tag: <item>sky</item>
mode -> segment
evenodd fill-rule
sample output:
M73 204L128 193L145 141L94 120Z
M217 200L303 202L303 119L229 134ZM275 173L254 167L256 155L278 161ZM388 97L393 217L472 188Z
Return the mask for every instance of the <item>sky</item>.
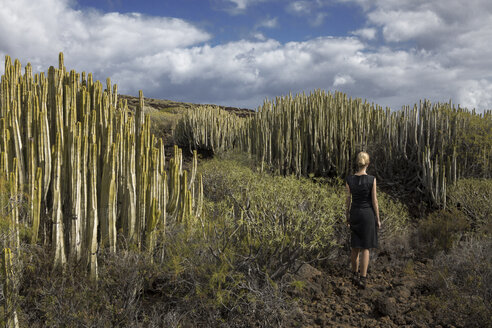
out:
M146 97L197 103L215 104L255 109L266 99L320 89L345 92L349 96L397 110L425 99L435 102L450 102L481 112L492 107L492 1L487 0L165 0L0 0L0 55L19 59L23 65L31 62L34 72L48 71L49 66L58 66L58 53L63 50L67 69L92 72L97 80L105 81L108 76L118 85L119 93L137 96L140 89Z

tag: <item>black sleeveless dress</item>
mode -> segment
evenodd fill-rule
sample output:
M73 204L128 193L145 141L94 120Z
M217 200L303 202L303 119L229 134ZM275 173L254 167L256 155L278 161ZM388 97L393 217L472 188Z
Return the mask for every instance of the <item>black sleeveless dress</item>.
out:
M372 204L371 194L375 177L371 175L351 175L346 178L346 181L349 186L352 197L349 220L351 232L351 247L364 249L377 248L378 246L377 223L375 213Z

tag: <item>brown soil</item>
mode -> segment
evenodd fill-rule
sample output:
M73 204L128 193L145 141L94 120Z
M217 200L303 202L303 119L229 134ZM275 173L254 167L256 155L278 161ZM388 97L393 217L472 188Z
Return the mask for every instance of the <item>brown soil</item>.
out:
M405 259L394 259L388 254L383 252L370 255L376 257L370 264L366 289L359 289L352 283L348 255L342 256L334 261L322 264L319 270L307 264L292 278L307 282L303 288L297 288L291 287L288 293L299 305L297 313L287 322L286 327L454 327L443 323L425 307L423 300L430 292L429 282L432 275L432 261L428 259L414 260L410 257Z

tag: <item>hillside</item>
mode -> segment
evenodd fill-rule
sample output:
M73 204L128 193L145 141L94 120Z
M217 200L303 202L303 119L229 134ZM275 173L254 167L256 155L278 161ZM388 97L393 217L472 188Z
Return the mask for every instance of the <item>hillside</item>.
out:
M240 108L225 106L205 104L200 104L180 102L170 100L149 98L144 97L144 112L150 114L155 124L159 123L163 125L162 130L166 131L165 133L170 136L171 131L168 127L173 125L181 116L184 110L196 108L200 106L213 106L234 114L239 117L243 117L251 115L255 113L255 111L251 109ZM137 97L126 95L119 95L118 97L124 101L126 100L129 108L134 112L137 107L140 99Z
M428 100L394 113L345 94L322 91L279 97L273 102L267 102L257 111L148 99L119 96L129 102L129 110L118 101L116 85L92 80L93 75L67 70L60 52L58 68L51 66L46 74L33 74L30 63L24 68L7 56L0 87L0 247L1 251L0 325L11 328L30 327L393 327L491 327L492 277L492 112L477 113L447 104L431 104ZM350 240L344 177L355 172L355 156L362 150L369 152L371 160L362 166L378 179L377 193L381 223L378 248L371 250L367 287L352 285L349 266Z

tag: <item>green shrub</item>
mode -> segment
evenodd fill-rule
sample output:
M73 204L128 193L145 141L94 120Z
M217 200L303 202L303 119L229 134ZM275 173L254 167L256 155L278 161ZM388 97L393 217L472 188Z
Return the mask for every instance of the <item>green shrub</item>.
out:
M207 217L213 218L224 217L223 223L228 242L235 247L239 257L244 258L243 262L251 261L273 278L278 278L291 269L297 260L311 260L320 255L320 250L326 250L336 245L334 233L335 223L344 221L344 204L341 189L321 185L303 178L272 176L265 173L255 172L237 161L227 160L213 160L202 165L204 184L204 193L210 201L206 207Z
M151 122L151 133L155 135L157 139L161 137L167 139L172 137L172 130L181 115L179 114L175 114L171 112L162 110L163 111L152 111L149 113Z
M420 240L425 243L424 246L431 255L433 255L440 251L448 251L452 248L454 243L459 240L462 234L469 228L469 224L464 215L455 208L436 211L430 214L423 220L419 224L418 231Z
M351 234L345 224L345 186L339 182L321 183L319 179L297 178L293 176L282 177L260 172L247 157L236 154L231 159L230 155L224 155L222 159L216 159L202 165L204 180L204 193L210 201L207 207L208 217L227 217L222 221L230 225L229 230L234 232L231 243L238 246L236 251L246 258L251 259L254 253L254 262L275 278L291 269L297 260L309 261L330 255L348 242ZM384 241L395 236L401 236L406 230L409 218L407 207L380 191L378 196L382 228L379 238Z
M407 206L395 199L389 195L383 192L377 192L378 200L378 205L380 214L381 224L381 228L380 232L383 239L386 238L390 238L393 236L400 235L407 230L410 219L410 215Z
M462 179L457 181L457 183L449 188L448 194L449 204L457 209L465 215L465 217L469 224L472 231L492 234L492 179Z
M429 282L435 291L427 298L426 302L439 319L442 325L450 325L466 327L492 327L492 309L490 305L492 301L492 238L484 238L470 237L460 243L448 253L442 253L437 256L434 261L435 274L433 280Z

